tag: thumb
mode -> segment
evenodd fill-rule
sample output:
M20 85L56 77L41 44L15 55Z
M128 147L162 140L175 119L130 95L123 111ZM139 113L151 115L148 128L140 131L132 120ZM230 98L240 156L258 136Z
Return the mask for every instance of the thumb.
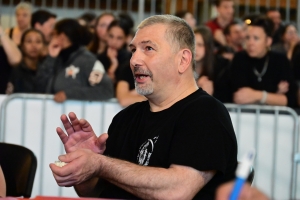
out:
M58 158L60 161L68 163L71 162L79 157L80 155L78 151L73 151L75 152L68 153L64 155L60 155Z
M100 148L101 149L105 149L106 147L106 142L109 136L107 133L104 133L100 135L97 140L97 143Z

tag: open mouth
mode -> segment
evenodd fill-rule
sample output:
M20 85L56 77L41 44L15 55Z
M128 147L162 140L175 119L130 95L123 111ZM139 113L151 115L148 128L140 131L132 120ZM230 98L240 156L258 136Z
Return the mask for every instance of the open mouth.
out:
M149 75L145 74L135 74L135 78L138 79L143 79L149 77Z

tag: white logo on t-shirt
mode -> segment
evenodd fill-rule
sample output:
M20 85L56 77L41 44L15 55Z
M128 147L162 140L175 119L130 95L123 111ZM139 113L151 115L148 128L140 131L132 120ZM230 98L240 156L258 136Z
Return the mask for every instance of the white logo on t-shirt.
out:
M149 139L142 144L139 149L139 153L137 157L138 164L141 165L147 166L149 163L150 158L153 152L155 143L156 143L159 137L160 136L157 136L152 139Z
M77 74L79 73L80 69L79 67L75 67L74 65L71 65L65 69L65 76L66 78L70 76L74 79L75 79Z

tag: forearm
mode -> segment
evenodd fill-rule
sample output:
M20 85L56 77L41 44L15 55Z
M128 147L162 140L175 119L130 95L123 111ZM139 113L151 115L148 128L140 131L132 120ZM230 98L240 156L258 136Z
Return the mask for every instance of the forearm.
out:
M266 104L271 105L286 106L287 106L288 100L287 102L287 98L284 94L268 93L267 92L266 103Z
M101 166L99 172L99 177L104 179L129 192L143 199L192 199L195 195L212 177L214 173L209 174L208 178L200 172L190 167L176 165L172 165L169 169L162 168L142 166L128 162L103 156L101 158Z
M21 62L22 56L20 51L16 44L2 31L0 29L0 40L3 47L5 51L8 61L10 65L15 66L19 64Z
M98 183L99 182L99 178L94 178L80 184L74 186L74 188L79 197L99 197L100 193L101 193L101 189Z

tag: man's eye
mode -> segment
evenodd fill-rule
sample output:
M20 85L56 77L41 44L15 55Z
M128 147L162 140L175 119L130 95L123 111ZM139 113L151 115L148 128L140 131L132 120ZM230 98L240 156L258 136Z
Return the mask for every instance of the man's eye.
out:
M147 51L154 50L152 47L148 46L146 48Z
M137 49L131 49L131 53L134 53L136 50Z

